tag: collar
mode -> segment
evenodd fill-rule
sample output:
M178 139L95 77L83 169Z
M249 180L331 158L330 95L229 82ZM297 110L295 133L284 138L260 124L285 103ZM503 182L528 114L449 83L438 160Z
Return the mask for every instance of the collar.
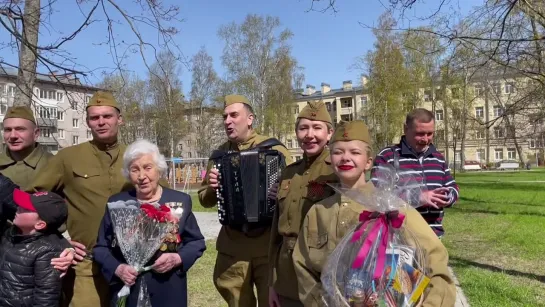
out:
M24 163L34 168L35 168L43 155L46 151L45 147L38 143L36 143L35 147L31 153L23 160ZM8 147L6 146L4 153L0 155L0 165L3 166L9 165L17 163L11 156Z
M249 148L255 141L255 139L257 135L257 133L252 129L249 136L245 141L237 143L230 141L229 141L231 149L232 147L236 148L240 150L242 148Z
M437 150L433 144L434 143L431 143L426 151L420 154L416 153L408 143L405 135L403 135L400 142L398 146L401 148L401 154L404 155L410 155L414 156L418 158L419 156L423 155L424 157L429 156L437 152Z
M15 244L20 243L28 243L33 241L39 238L44 235L43 233L39 232L35 232L34 234L26 235L22 235L18 227L14 225L12 225L11 229L8 233L8 238L11 242Z
M115 143L111 144L106 144L98 142L94 139L88 142L95 148L101 151L107 151L115 149L119 147L119 143L117 140Z
M331 164L329 148L326 146L318 156L312 157L308 157L304 152L303 157L303 159L305 164L307 168L309 167L316 162L322 162L322 161L329 165L330 164Z
M375 186L372 182L368 181L364 187L358 189L359 193L356 195L360 195L362 199L355 200L341 193L341 202L344 203L349 203L358 204L365 207L365 203L372 201L372 194L375 190Z

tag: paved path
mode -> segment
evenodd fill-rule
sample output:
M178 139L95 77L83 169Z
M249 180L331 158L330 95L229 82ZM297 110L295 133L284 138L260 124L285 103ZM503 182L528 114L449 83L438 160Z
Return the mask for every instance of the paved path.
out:
M194 212L196 217L200 228L206 240L212 240L216 238L222 225L218 221L216 213L210 212ZM454 275L450 267L448 267L454 279L457 289L457 299L455 307L469 307L467 300L462 290L459 286L459 282Z

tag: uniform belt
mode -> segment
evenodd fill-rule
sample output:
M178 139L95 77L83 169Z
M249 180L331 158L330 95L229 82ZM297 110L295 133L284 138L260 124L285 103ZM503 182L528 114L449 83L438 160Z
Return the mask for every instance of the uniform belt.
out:
M297 237L283 237L283 247L284 245L286 249L291 252L292 250L293 252L297 239Z

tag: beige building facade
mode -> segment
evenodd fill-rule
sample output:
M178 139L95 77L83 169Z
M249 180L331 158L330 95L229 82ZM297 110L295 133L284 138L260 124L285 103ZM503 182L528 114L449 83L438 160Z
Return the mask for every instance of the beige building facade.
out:
M38 74L34 86L32 108L40 130L39 142L47 147L55 155L60 149L90 140L92 136L85 120L85 106L94 93L100 89L84 85L76 78L62 76L42 75ZM0 68L0 122L2 122L8 108L13 105L15 94L17 70Z

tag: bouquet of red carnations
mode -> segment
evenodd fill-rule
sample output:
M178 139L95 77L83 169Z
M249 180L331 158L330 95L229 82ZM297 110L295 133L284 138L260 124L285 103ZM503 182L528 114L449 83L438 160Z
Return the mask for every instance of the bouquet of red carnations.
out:
M140 273L151 270L151 266L145 266L160 248L171 241L172 232L176 231L175 242L179 243L180 238L177 236L178 214L168 207L164 205L140 204L135 201L118 201L107 204L111 218L117 244L119 246L127 264L135 268L136 271ZM137 307L143 307L151 306L144 278L140 282ZM118 306L125 306L127 298L131 291L130 287L125 285L118 293Z

